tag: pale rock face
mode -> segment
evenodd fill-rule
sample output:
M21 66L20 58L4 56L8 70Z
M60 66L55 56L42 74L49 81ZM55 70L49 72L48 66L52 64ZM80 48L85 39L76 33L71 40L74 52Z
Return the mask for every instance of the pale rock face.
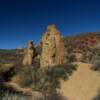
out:
M33 42L31 41L29 41L27 50L25 51L25 55L23 60L23 64L24 66L28 65L32 65L33 60L35 53L35 48L33 46Z
M59 64L63 64L66 63L66 50L64 46L64 42L63 42L60 34L56 28L55 25L49 25L46 32L43 36L41 40L42 44L42 51L40 61L41 68L42 67L55 66Z

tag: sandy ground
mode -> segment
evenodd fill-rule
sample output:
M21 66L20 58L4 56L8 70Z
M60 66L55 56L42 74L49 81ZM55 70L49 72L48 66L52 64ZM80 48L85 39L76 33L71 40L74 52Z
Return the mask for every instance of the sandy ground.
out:
M77 62L79 63L77 63L78 65L77 71L75 71L68 81L64 82L61 83L61 93L69 99L67 100L92 100L92 98L96 96L98 93L98 89L100 89L100 73L93 71L90 69L91 65L89 64Z

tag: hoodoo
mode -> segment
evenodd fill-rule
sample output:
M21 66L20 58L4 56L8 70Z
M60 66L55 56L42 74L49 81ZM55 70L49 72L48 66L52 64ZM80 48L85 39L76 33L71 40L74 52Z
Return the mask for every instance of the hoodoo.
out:
M41 55L40 62L41 67L49 67L56 66L57 65L66 63L66 50L64 46L64 42L61 36L59 31L57 29L55 25L50 25L47 27L47 31L45 33L42 37L41 41L42 45L42 51Z
M23 60L23 64L24 66L28 65L32 65L33 60L35 55L36 55L35 49L33 45L33 41L29 41L27 50L25 51L25 55Z

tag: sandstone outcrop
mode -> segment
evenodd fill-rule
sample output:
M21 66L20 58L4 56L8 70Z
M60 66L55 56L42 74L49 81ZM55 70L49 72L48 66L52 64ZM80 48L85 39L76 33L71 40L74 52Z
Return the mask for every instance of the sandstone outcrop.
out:
M29 41L27 50L25 51L25 55L22 63L23 63L24 66L28 65L32 65L34 57L35 57L36 53L35 49L33 45L33 41Z
M49 25L47 28L47 30L43 36L41 40L42 47L41 58L40 59L40 63L41 67L43 67L56 66L57 65L66 63L66 50L64 46L64 42L61 36L59 31L57 30L55 25Z

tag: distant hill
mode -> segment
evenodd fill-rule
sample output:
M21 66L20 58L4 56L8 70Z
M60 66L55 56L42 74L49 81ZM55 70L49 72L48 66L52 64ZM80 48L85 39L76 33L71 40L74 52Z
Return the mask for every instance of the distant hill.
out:
M0 63L8 63L13 61L14 62L19 61L19 60L22 56L24 52L24 50L12 49L10 50L0 49Z
M64 37L65 45L67 47L75 49L73 50L77 52L86 51L86 50L91 48L99 44L100 44L100 32L89 32L87 33L81 33L77 35L72 36Z

